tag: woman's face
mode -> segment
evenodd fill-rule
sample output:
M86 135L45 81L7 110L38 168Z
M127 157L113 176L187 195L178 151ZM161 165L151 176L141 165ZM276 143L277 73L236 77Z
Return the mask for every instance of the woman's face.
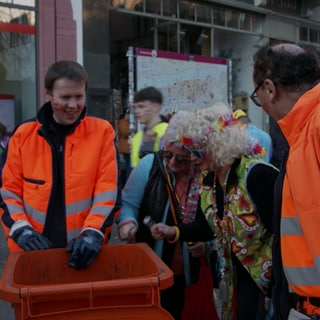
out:
M161 151L163 158L167 165L173 173L188 173L190 168L191 163L190 158L190 154L184 147L179 144L172 143L170 144L165 144L162 150Z

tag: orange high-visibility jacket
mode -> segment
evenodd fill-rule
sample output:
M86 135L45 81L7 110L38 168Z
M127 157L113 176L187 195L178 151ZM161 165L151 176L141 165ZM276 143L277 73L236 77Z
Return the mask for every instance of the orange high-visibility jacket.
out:
M110 123L102 119L85 116L83 112L82 118L72 133L66 136L64 151L64 174L63 178L65 201L67 240L69 241L78 235L85 228L95 228L106 234L110 231L116 204L118 171L115 143L115 133ZM47 210L53 189L53 169L55 158L52 153L52 148L41 132L42 124L36 119L19 125L10 140L6 159L2 174L2 180L1 197L4 205L3 210L2 221L6 234L10 231L12 224L18 220L27 221L36 230L42 233L44 228ZM8 244L10 251L21 250L9 237Z
M303 95L297 102L291 111L282 119L278 123L286 138L290 147L283 185L283 191L281 215L281 254L285 274L288 281L290 290L301 296L320 297L320 84L318 84Z

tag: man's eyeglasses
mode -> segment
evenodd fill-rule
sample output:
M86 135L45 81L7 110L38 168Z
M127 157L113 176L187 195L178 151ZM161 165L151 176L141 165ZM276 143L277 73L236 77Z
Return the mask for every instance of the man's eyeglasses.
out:
M189 155L177 154L173 154L173 152L165 150L161 150L161 154L163 158L169 160L173 158L174 156L175 161L179 164L186 164L190 162L190 157Z
M189 152L195 157L198 159L202 159L203 158L203 154L207 149L208 148L204 147L197 149L193 149L185 145L184 144L184 148Z
M258 91L263 84L265 80L265 79L259 83L256 87L253 92L250 96L250 98L254 103L256 106L260 107L262 106L260 102L260 100L257 94Z

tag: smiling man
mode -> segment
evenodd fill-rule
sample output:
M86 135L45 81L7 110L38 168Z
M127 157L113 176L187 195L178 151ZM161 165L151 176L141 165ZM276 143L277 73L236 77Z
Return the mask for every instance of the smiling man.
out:
M11 251L23 250L27 251L66 247L66 251L70 254L69 266L77 269L86 268L97 256L111 229L117 208L118 184L118 170L116 154L114 130L108 121L87 116L85 104L88 75L81 65L73 61L58 61L49 67L44 81L48 100L40 109L36 117L19 125L10 139L3 169L1 195L0 199L3 210L2 221L4 229L8 236L8 246Z

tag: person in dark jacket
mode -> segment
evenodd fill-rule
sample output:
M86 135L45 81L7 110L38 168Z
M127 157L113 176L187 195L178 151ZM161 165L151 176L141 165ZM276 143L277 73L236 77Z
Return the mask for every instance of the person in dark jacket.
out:
M117 221L119 235L121 240L127 240L131 242L147 242L163 260L174 271L174 286L161 292L161 305L170 312L174 319L181 319L184 303L184 288L197 281L199 275L200 263L199 258L205 256L211 244L205 242L214 239L214 235L205 220L203 214L197 214L197 210L199 195L199 188L200 170L190 162L190 154L184 148L181 142L177 141L177 129L184 123L188 113L180 110L171 118L163 139L163 146L162 150L154 154L147 155L141 159L130 175L122 194L122 209ZM189 233L189 226L192 221L194 238L189 241L196 241L189 246L186 242L155 241L151 234L148 226L144 225L143 221L146 216L150 216L154 222L163 222L176 228L178 224L181 233ZM209 306L198 304L199 311Z

